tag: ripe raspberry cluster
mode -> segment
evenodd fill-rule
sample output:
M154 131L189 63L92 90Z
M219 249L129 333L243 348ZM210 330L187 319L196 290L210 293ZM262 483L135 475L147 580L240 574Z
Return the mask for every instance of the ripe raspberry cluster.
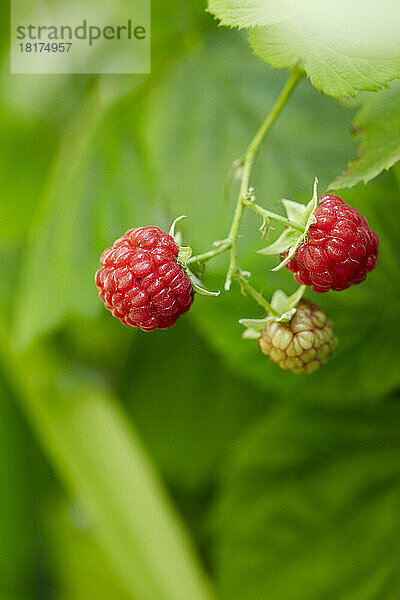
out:
M195 290L206 295L216 295L204 289L187 267L188 256L195 263L189 247L179 248L173 237L156 226L131 229L104 251L100 259L101 267L95 274L100 297L109 311L124 324L146 331L170 328L192 305ZM318 205L315 182L311 208L315 221L307 230L308 216L303 220L303 214L307 207L293 211L293 203L287 202L293 213L301 216L295 228L304 227L307 236L286 265L300 285L311 286L314 291L343 290L354 284L362 282L376 265L379 240L377 235L371 231L365 218L355 209L349 206L339 197L331 195L320 196ZM267 318L240 321L248 328L247 337L258 338L260 350L287 371L311 373L324 364L337 345L332 323L318 306L306 300L299 300L304 292L301 288L288 298L281 289L276 291L270 303L260 302L260 294L247 284L246 291L264 307L267 303ZM289 245L281 256L282 260L297 244L289 239ZM209 258L219 251L202 254L202 258Z
M310 373L316 370L325 363L337 345L337 339L334 333L332 323L321 309L316 305L306 300L302 300L297 307L295 314L289 323L275 321L267 325L261 333L258 344L262 352L267 355L282 368L297 373L303 372Z
M146 331L168 328L174 324L178 318L190 308L193 300L191 281L184 271L177 263L178 247L172 237L156 227L140 227L129 231L114 242L113 246L105 250L100 259L101 268L97 271L95 279L99 294L107 309L124 324Z
M298 283L311 287L315 292L326 292L330 290L343 290L354 284L361 283L366 277L367 273L373 269L377 262L377 253L379 242L378 236L371 231L366 220L356 209L349 206L338 196L330 195L320 197L320 202L315 211L316 223L311 226L308 232L307 240L299 246L294 256L286 266L293 274Z

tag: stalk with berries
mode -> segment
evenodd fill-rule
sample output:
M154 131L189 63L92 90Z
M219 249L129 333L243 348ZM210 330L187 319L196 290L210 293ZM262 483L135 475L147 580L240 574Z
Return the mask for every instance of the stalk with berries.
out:
M251 171L256 155L273 124L304 74L297 66L292 72L277 101L252 140L242 158L233 164L240 175L240 189L229 232L223 240L215 243L212 249L194 256L191 247L180 245L180 234L175 234L176 224L182 217L176 218L168 234L155 226L130 229L102 254L96 279L99 295L108 310L124 324L147 332L171 327L179 317L190 309L196 294L215 296L219 293L208 291L194 271L203 273L205 264L219 254L229 252L229 261L224 289L229 292L233 281L238 284L243 294L250 297L263 308L265 315L262 319L241 319L240 323L245 326L244 338L257 339L260 350L283 369L298 373L315 371L327 361L337 344L332 322L317 305L303 298L307 287L318 293L344 290L352 285L361 283L377 264L379 239L359 212L348 205L338 196L327 194L318 197L316 178L311 201L305 205L289 200L282 200L286 215L277 214L256 203L255 191L250 184ZM261 230L264 238L271 220L286 226L279 238L258 252L262 255L277 255L280 261L273 271L286 267L299 285L297 291L289 296L281 290L276 290L270 302L250 284L250 273L241 269L237 248L241 220L245 210L251 210L262 218Z

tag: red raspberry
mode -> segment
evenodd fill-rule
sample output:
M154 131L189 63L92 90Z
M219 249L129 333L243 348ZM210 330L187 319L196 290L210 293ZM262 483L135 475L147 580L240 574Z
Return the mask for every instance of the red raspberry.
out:
M177 263L178 247L172 237L156 227L142 227L129 230L125 235L115 241L112 247L105 250L100 259L101 268L96 272L95 282L99 290L99 295L108 310L124 324L147 331L168 328L174 324L178 318L190 308L193 300L191 281L184 271Z
M310 226L306 241L299 246L294 256L286 266L293 274L298 283L309 286L316 292L326 292L330 289L337 290L343 290L354 284L360 283L365 280L367 273L376 266L379 241L377 234L371 231L366 220L356 209L349 206L338 196L330 195L325 195L319 198L319 204L315 211L316 223Z

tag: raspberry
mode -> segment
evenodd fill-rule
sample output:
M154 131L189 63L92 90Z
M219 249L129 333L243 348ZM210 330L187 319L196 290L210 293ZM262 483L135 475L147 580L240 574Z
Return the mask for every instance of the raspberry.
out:
M377 253L379 242L377 234L371 231L366 220L356 209L349 206L338 196L327 195L320 197L319 205L315 211L316 223L310 226L306 241L299 246L294 256L286 266L293 274L298 283L309 286L316 292L326 292L330 289L335 290L343 290L354 284L364 281L368 272L373 270L377 263Z
M124 324L146 331L168 328L174 324L178 318L190 308L193 300L191 281L177 262L178 248L173 238L156 227L142 227L129 230L125 235L115 241L112 247L105 250L100 259L101 268L96 272L95 282L99 290L99 295L108 310Z
M325 363L337 345L337 339L334 333L332 323L328 318L325 313L321 311L317 305L306 300L302 300L299 304L295 314L289 323L275 321L267 325L261 333L258 343L262 352L267 355L282 368L297 373L303 372L310 373L316 370Z

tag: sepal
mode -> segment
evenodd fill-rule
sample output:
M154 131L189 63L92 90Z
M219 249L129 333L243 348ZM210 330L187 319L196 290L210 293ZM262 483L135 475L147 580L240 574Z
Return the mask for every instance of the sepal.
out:
M215 297L220 295L220 290L215 291L211 291L205 288L202 284L201 280L192 272L186 267L185 271L191 282L193 290L200 295L205 296L211 296Z
M303 224L306 220L307 206L303 204L286 199L281 200L285 208L288 218L292 221L299 224Z
M242 319L238 322L243 325L246 329L241 336L245 339L258 339L265 328L268 324L275 321L287 323L291 321L296 312L296 308L303 296L306 288L305 286L300 286L293 295L288 296L281 290L276 290L274 293L270 303L271 310L268 312L267 316L261 319Z
M240 319L238 322L246 328L242 335L242 339L258 339L260 336L263 329L270 323L274 321L274 319L271 315L262 319Z
M187 218L186 215L182 215L176 218L175 218L170 227L169 231L169 235L173 237L177 245L180 246L181 244L182 238L181 233L176 231L176 227L177 223L186 218Z
M273 255L280 254L285 251L289 248L296 243L299 236L299 232L291 228L286 228L277 240L269 245L263 249L258 251L259 254L268 255Z
M318 194L317 189L318 179L315 178L312 198L309 203L305 205L284 199L282 201L286 211L288 219L297 226L300 230L288 226L277 240L263 249L258 251L259 254L269 255L287 253L284 259L275 267L271 270L277 271L287 264L295 254L297 249L306 239L310 226L316 222L315 211L318 205Z
M177 262L184 271L189 278L191 282L193 290L200 295L207 296L212 296L216 297L220 294L219 290L214 292L206 289L202 284L199 278L189 269L188 265L188 261L191 257L193 252L191 246L182 246L178 244L179 246L178 254L177 258ZM177 243L177 236L180 234L175 232L175 227L177 222L186 217L182 216L175 219L171 227L169 234L173 236Z

